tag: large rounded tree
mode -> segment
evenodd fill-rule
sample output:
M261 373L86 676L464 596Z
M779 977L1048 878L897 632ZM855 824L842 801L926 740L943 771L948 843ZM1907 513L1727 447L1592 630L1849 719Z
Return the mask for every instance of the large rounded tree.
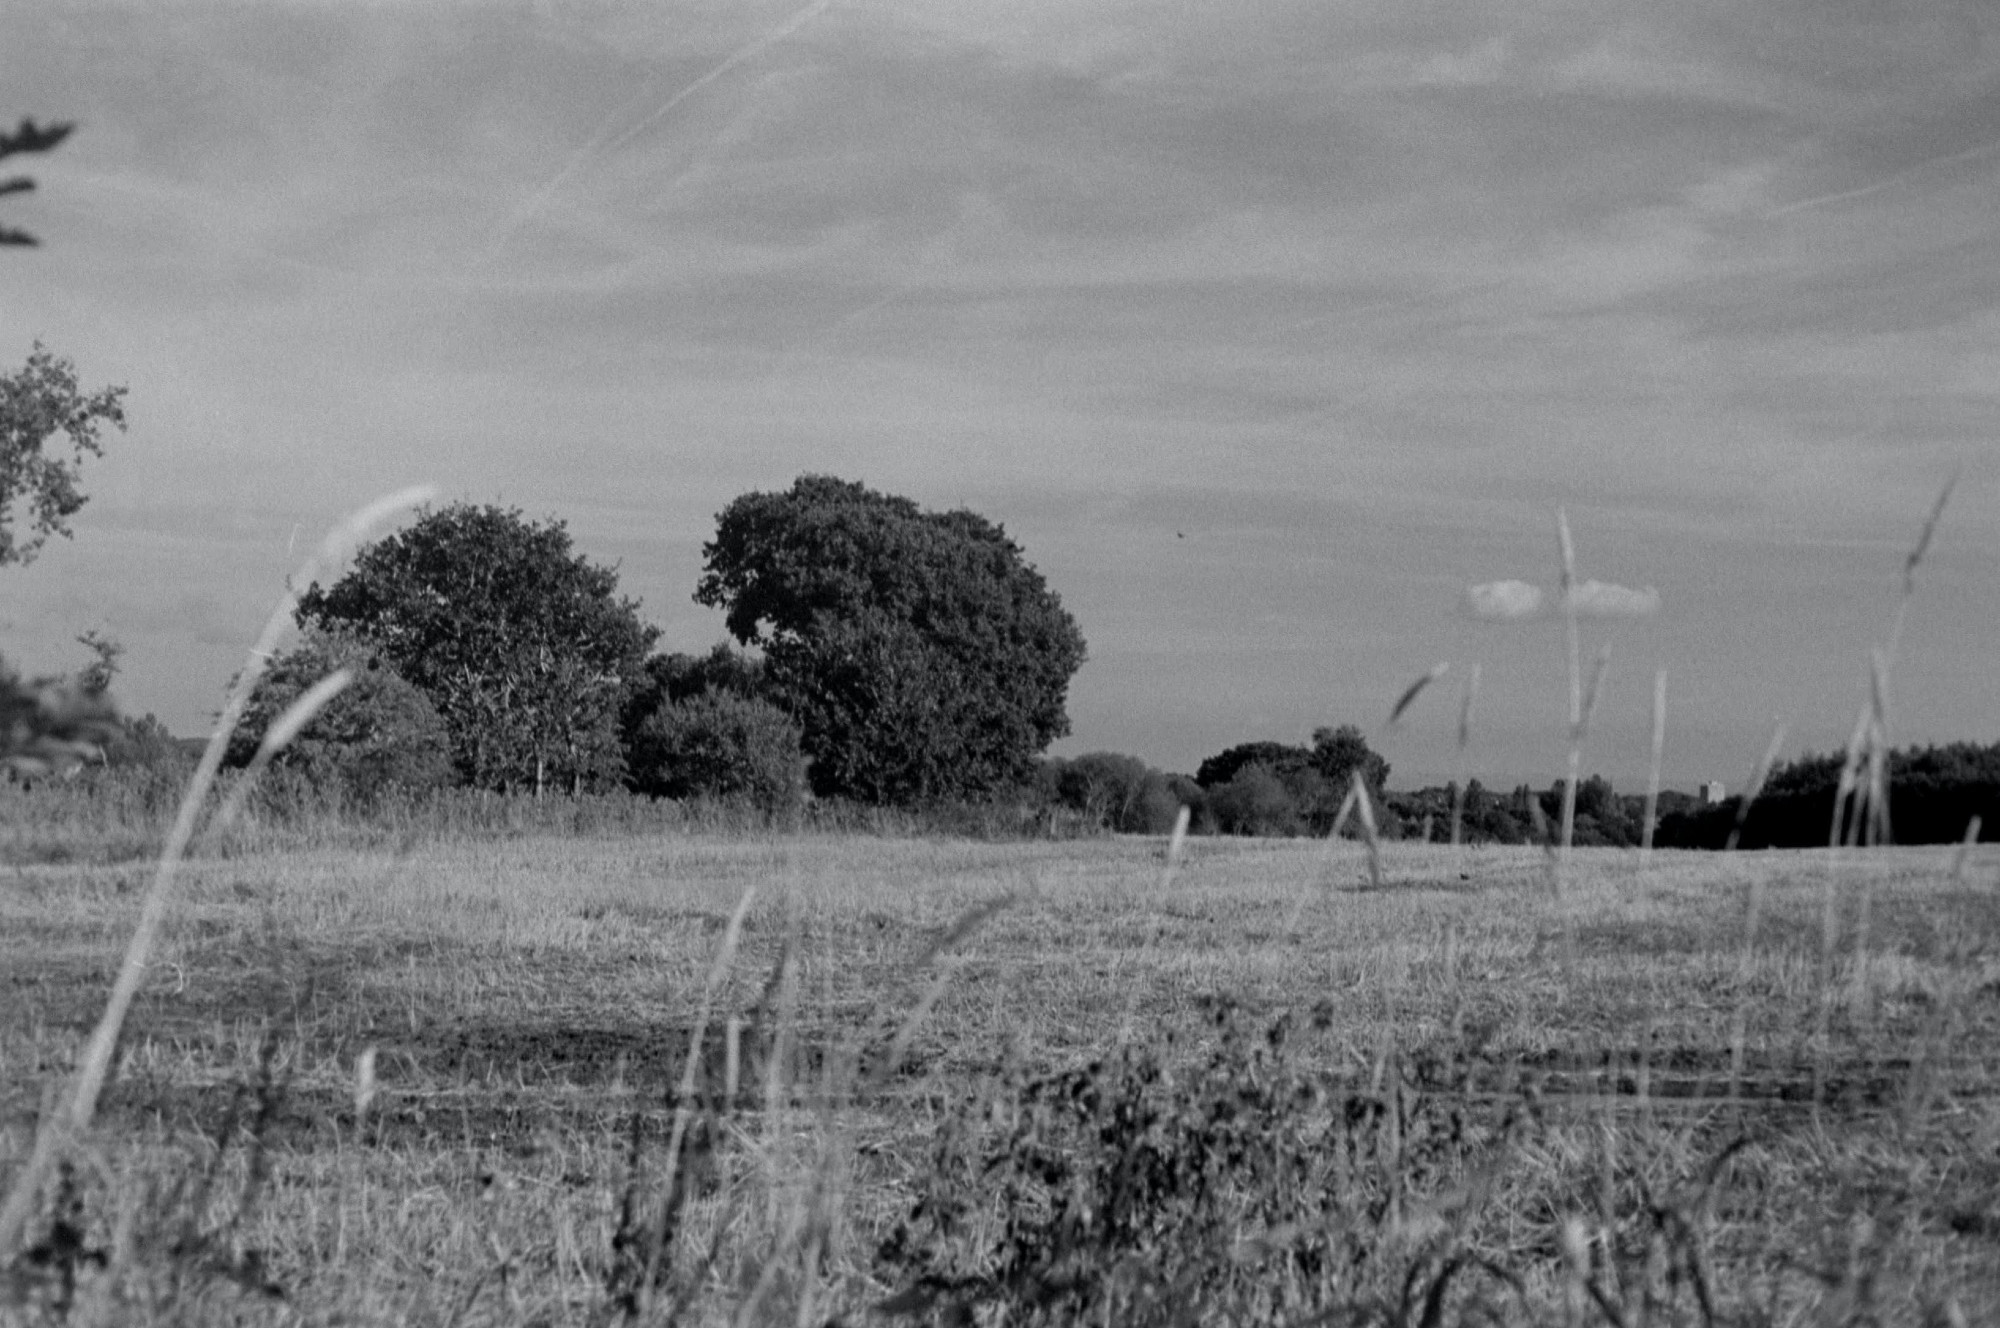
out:
M1026 778L1035 755L1069 730L1065 706L1068 683L1085 658L1085 643L1073 618L1001 527L970 511L926 512L912 502L831 477L805 476L784 493L746 493L721 513L695 599L726 611L728 631L741 643L762 648L769 694L800 722L815 791L873 802L916 803L977 794Z
M454 762L465 782L483 788L605 787L622 781L624 770L619 718L629 688L636 682L657 630L640 623L635 601L618 597L616 572L572 552L570 537L561 521L529 522L516 510L459 503L425 513L407 529L364 548L348 573L327 589L314 584L300 599L299 623L356 632L377 646L396 670L430 696L450 733Z

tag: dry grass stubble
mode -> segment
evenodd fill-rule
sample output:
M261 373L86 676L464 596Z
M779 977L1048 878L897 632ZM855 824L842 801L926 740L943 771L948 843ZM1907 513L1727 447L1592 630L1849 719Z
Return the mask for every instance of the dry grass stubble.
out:
M684 1182L655 1313L677 1305L697 1321L848 1314L903 1290L879 1249L935 1175L938 1140L973 1130L965 1109L1110 1056L1128 1007L1140 1052L1195 1077L1224 1044L1290 1016L1294 1032L1273 1072L1317 1084L1324 1103L1389 1102L1408 1121L1533 1119L1502 1152L1445 1153L1395 1183L1397 1205L1422 1205L1504 1156L1477 1215L1454 1218L1453 1240L1519 1279L1517 1315L1618 1292L1621 1247L1645 1270L1644 1219L1730 1151L1706 1209L1713 1281L1733 1312L1831 1322L1848 1302L1879 1315L2000 1314L2000 950L1995 864L1977 859L1954 881L1950 850L1708 856L1577 851L1562 900L1551 899L1536 851L1387 846L1384 887L1372 889L1358 850L1342 849L1328 889L1320 844L1195 841L1164 889L1157 841L1006 845L802 837L545 840L189 862L177 906L138 990L98 1131L74 1177L82 1244L184 1286L151 1302L178 1309L221 1299L296 1321L551 1322L613 1312L633 1169L657 1212L674 1109L706 983L732 911L757 887L695 1067L709 1105L671 1163ZM0 898L10 998L0 1036L0 1176L18 1168L49 1090L72 1066L135 909L132 869L41 867L16 870ZM138 1249L204 1168L216 1168L196 1223L236 1253L230 1277L194 1278L181 1259ZM1006 895L1014 900L927 967L917 963L967 910ZM1839 928L1822 1036L1822 918L1830 882ZM356 1112L354 1066L375 1048L374 1100ZM1756 880L1760 941L1743 961L1743 899ZM1854 919L1867 897L1871 962L1857 963ZM996 1258L990 1222L954 1259ZM287 1299L263 1301L245 1267ZM231 1210L259 1170L248 1211Z

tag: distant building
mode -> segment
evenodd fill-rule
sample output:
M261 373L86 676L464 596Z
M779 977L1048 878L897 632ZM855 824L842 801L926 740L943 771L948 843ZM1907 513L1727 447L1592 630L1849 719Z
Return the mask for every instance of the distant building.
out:
M1701 799L1704 805L1717 805L1724 801L1726 796L1725 785L1720 781L1710 781L1701 787Z

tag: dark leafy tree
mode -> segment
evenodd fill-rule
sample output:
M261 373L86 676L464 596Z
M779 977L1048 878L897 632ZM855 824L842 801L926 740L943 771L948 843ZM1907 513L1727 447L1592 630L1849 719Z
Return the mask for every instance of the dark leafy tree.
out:
M697 796L747 799L768 812L786 812L799 808L805 795L804 764L799 728L790 716L766 700L722 689L700 691L683 699L665 701L639 725L630 750L630 782L637 792L679 799Z
M424 513L412 526L363 550L348 573L328 588L313 585L300 599L299 624L349 630L371 640L394 669L429 695L448 728L454 762L464 783L491 789L595 788L618 784L625 774L619 717L658 631L639 622L636 602L617 596L617 573L576 554L561 521L529 522L516 510L460 503Z
M1369 748L1357 726L1316 729L1312 748L1263 740L1239 744L1203 761L1194 780L1215 795L1253 765L1285 787L1291 817L1265 817L1259 830L1231 830L1230 825L1242 823L1243 790L1213 804L1216 824L1224 833L1328 833L1350 789L1350 773L1359 768L1371 797L1371 806L1380 824L1389 812L1381 792L1389 770L1387 762ZM1264 796L1262 780L1246 786ZM1294 829L1271 828L1294 823Z
M640 726L665 703L682 701L712 691L744 697L765 697L763 661L721 641L704 656L677 652L651 656L644 661L637 681L628 692L621 724L628 752Z
M1195 772L1195 781L1205 789L1228 783L1243 767L1257 763L1273 774L1304 768L1311 764L1312 754L1307 748L1270 741L1257 741L1239 744L1204 760Z
M1086 653L1078 626L1001 527L970 511L926 512L910 501L827 476L805 476L784 493L746 493L721 514L695 598L723 610L735 640L762 649L770 697L800 721L815 790L877 803L922 803L987 793L1029 780L1035 754L1068 731L1066 688Z
M294 770L312 785L367 804L392 789L419 792L451 784L454 774L447 728L427 694L398 674L381 647L361 634L314 628L290 649L273 659L256 685L225 751L226 765L248 765L272 724L311 687L344 666L352 678L273 759L273 767Z
M1060 764L1054 790L1060 803L1081 814L1086 823L1124 833L1157 834L1169 832L1183 802L1168 777L1134 756L1094 751Z
M1388 762L1370 748L1361 730L1356 725L1348 724L1333 728L1324 727L1314 730L1310 764L1332 784L1344 791L1348 788L1353 771L1360 770L1366 788L1379 794L1385 788L1390 768Z
M1528 842L1530 827L1509 808L1509 799L1492 793L1476 778L1467 784L1463 813L1462 835L1467 843L1483 843L1520 844Z
M0 159L17 154L49 152L62 143L74 129L73 123L58 123L39 126L25 117L14 132L0 131ZM39 243L33 235L18 229L0 225L0 246L33 246ZM35 187L33 178L26 176L14 176L0 181L0 196L32 191Z
M1130 806L1137 801L1150 769L1145 762L1135 757L1111 752L1091 752L1065 762L1058 774L1056 792L1063 804L1082 814L1087 821L1108 828L1117 828Z
M73 363L36 342L23 369L0 378L0 565L31 562L50 535L71 536L67 521L88 501L78 485L84 456L102 456L100 432L105 425L124 429L123 387L106 387L89 394L80 388ZM68 443L69 457L51 443L59 436Z

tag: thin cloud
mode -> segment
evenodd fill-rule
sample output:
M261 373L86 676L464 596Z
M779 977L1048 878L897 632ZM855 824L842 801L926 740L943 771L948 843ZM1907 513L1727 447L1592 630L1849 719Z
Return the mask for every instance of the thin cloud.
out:
M1636 589L1596 580L1588 580L1577 586L1570 596L1570 603L1579 617L1612 618L1637 618L1650 616L1658 611L1661 602L1659 592L1651 587Z
M1518 580L1503 580L1468 586L1464 603L1465 610L1475 620L1491 622L1519 621L1534 618L1541 612L1544 602L1543 592L1537 586Z

